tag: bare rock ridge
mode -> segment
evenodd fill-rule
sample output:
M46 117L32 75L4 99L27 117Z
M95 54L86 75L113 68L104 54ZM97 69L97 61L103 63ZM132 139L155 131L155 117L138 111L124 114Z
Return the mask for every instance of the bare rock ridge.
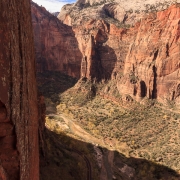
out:
M45 8L39 6L31 1L32 20L34 29L35 43L35 50L37 66L37 71L42 72L47 70L52 71L60 71L75 77L80 77L80 66L82 58L82 55L78 47L78 43L75 37L75 35L71 27L63 24L54 16L45 10Z
M168 0L144 0L146 1L138 0L106 0L76 0L78 1L74 4L76 5L80 5L82 6L87 4L91 6L95 6L107 4L112 3L116 3L117 5L121 5L122 8L126 10L130 9L135 10L143 10L149 8L146 6L151 6L151 8L154 8L154 6L160 10L163 8L168 8L166 7L172 3L177 3L180 1L178 0L172 0L174 1Z
M0 115L0 180L39 180L39 161L38 124L37 88L35 74L35 63L33 43L33 38L30 9L30 1L18 0L20 1L13 0L9 1L3 0L0 3L0 39L1 43L0 52Z
M88 19L105 19L110 21L114 20L118 20L119 21L116 21L117 25L123 25L121 24L131 25L135 23L139 20L144 17L144 15L150 12L155 12L167 9L170 5L176 3L180 3L180 0L145 0L147 1L139 0L102 0L78 0L76 3L72 4L65 5L61 10L60 15L59 13L58 18L66 24L71 25L80 25L83 20Z
M54 15L56 18L59 14L59 12L53 12L52 15Z

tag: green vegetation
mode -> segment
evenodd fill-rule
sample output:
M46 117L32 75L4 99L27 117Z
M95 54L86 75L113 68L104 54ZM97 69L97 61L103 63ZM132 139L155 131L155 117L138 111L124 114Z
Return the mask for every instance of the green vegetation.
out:
M48 98L52 98L50 99L54 102L58 100L58 94L63 92L74 85L77 81L76 78L71 77L60 72L54 71L45 71L45 72L37 74L38 82L38 88L40 92L42 92L43 95Z
M53 71L45 71L45 72L37 74L38 86L38 88L39 92L43 94L44 97L45 95L45 101L47 108L46 110L47 114L52 113L52 112L55 113L56 111L56 106L60 103L59 94L63 93L65 91L69 88L73 86L78 81L74 78L59 72Z
M144 105L138 103L134 101L124 104L120 95L116 94L116 98L113 99L113 93L119 91L115 91L109 83L100 84L96 85L96 95L92 98L87 98L91 84L90 82L80 82L80 85L67 91L61 95L61 102L57 107L57 111L67 114L77 121L81 127L94 136L102 139L108 145L110 145L121 152L123 151L121 145L122 143L126 144L129 149L123 152L127 155L133 157L138 157L162 164L177 170L180 171L179 147L180 141L178 137L179 133L178 127L180 123L180 114L162 109L161 110L160 104L153 100L148 100L144 101ZM103 92L106 92L104 97Z
M138 78L133 71L129 74L130 83L131 81L132 84L136 84L137 83L139 79Z
M93 6L99 6L108 2L112 2L111 3L115 1L113 0L101 0L103 1L93 3L92 7Z
M167 9L170 5L175 4L178 2L172 1L173 2L167 1L163 1L165 2L160 3L162 2L159 2L155 4L145 4L146 10L144 12L148 13L155 12L162 10L163 10Z
M114 18L107 16L106 15L103 19L109 23L112 24L116 25L118 28L126 28L127 29L131 27L131 26L132 25L121 22L118 20Z
M51 141L48 137L46 140L48 149L48 161L55 169L61 168L62 164L55 154L63 154L60 158L64 165L70 163L72 168L75 165L73 161L77 161L79 165L76 170L80 172L85 171L84 169L83 161L79 162L76 156L69 153L67 147L57 146L58 142L54 144L54 141L64 142L69 148L77 149L85 153L90 159L95 158L94 150L85 143L83 149L78 149L83 145L74 144L75 139L80 139L74 135L72 133L63 119L58 117L58 113L64 114L75 122L87 132L97 139L101 139L105 148L101 151L104 153L109 149L116 150L113 169L114 175L120 179L125 178L117 168L122 160L122 153L127 157L122 161L131 167L136 167L135 170L136 177L143 179L147 179L147 175L151 180L160 179L166 180L177 179L180 177L176 177L175 172L165 168L165 166L180 172L180 166L179 149L180 139L179 141L180 132L178 128L180 123L180 114L173 109L169 110L161 108L162 104L158 103L154 100L144 99L142 104L135 101L129 96L125 97L133 100L125 102L124 98L120 95L116 85L116 80L104 81L97 83L82 79L73 87L65 91L65 88L60 90L56 87L52 88L51 93L47 92L47 100L50 104L47 104L47 109L53 104L56 108L57 114L49 114L46 119L46 126L59 136L64 132L63 139ZM48 90L55 85L54 81L48 81L49 83L44 82L41 87L44 91ZM67 87L71 87L75 81L70 82L69 77L62 75L62 81L70 84ZM54 103L51 101L55 98L51 95L57 91L58 97ZM100 171L97 167L97 162L93 160L94 165L97 169L95 178ZM56 82L60 82L61 76L53 75L57 78ZM51 79L49 73L47 76L47 80ZM143 159L148 161L139 160L138 162L137 158ZM166 173L173 175L171 176L166 176ZM64 174L64 177L68 177L68 174ZM74 174L77 178L78 180L79 176Z

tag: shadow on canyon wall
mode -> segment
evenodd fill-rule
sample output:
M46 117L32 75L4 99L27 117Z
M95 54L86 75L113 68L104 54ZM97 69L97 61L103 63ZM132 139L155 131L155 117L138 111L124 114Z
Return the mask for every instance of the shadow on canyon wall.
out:
M82 58L82 54L78 47L78 42L75 36L73 29L69 26L64 24L56 17L50 13L44 8L39 6L35 3L31 1L31 7L32 21L34 32L34 38L35 50L36 60L37 72L54 71L60 71L71 76L78 78L80 77L81 62Z
M105 148L96 145L96 152L94 149L95 145L78 140L77 140L62 133L57 134L46 129L45 132L45 145L44 152L45 156L41 156L41 180L86 180L110 180L112 179L123 180L180 180L180 175L173 170L165 166L154 163L145 159L140 159L131 157L129 158L118 152L109 150ZM99 160L99 166L98 164L95 156L97 156ZM96 153L98 148L98 156Z
M38 72L37 74L38 90L45 98L45 103L47 104L45 105L50 107L50 109L46 108L47 113L56 113L56 107L59 103L60 102L60 98L59 95L68 89L72 87L77 83L77 79L62 73L57 71L45 71L43 72Z
M110 80L114 69L116 65L117 61L117 57L115 53L114 49L107 45L103 46L100 46L97 48L99 57L101 60L102 70L103 74L102 79Z

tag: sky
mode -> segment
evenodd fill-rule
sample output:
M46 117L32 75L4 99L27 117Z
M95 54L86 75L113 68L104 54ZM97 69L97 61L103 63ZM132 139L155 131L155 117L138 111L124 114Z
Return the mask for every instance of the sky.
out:
M41 5L47 9L48 11L53 12L60 12L62 6L66 4L70 4L76 2L76 0L33 0L33 2L38 3L36 4Z

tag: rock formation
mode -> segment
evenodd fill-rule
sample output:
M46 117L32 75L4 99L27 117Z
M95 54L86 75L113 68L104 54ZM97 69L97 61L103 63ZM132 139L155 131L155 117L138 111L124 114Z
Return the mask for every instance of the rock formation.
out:
M144 17L144 15L150 12L155 12L167 9L171 4L179 2L180 4L180 0L147 0L145 1L139 0L89 0L79 0L74 4L70 4L66 5L62 8L60 13L57 17L66 24L71 25L81 25L81 21L82 22L86 19L92 18L96 19L100 19L100 18L108 20L112 20L115 19L117 24L126 24L131 25L135 23L139 20Z
M129 95L138 101L145 97L152 99L157 99L162 102L174 100L179 105L179 77L180 79L179 70L180 53L179 44L179 27L180 13L179 4L173 5L166 10L155 12L153 9L150 13L136 13L138 18L137 17L132 21L130 26L127 26L127 20L123 20L123 16L124 10L119 13L116 11L116 16L114 15L115 11L120 4L110 4L106 3L101 5L101 8L107 9L111 20L104 18L100 18L100 10L95 13L99 13L99 20L95 20L93 15L94 11L87 17L82 15L78 19L75 11L73 12L66 11L66 18L71 17L72 26L79 43L79 48L83 56L89 47L89 39L93 36L95 41L94 45L98 59L94 64L93 69L98 68L101 73L101 78L116 79L117 81L117 87L121 95ZM91 77L88 73L85 75L84 70L86 66L86 72L90 72L90 70L86 64L84 59L82 62L82 76ZM90 6L79 11L87 15L88 8L94 9ZM87 62L91 60L92 55L88 54L86 57ZM62 21L61 16L64 12L62 11L59 16ZM115 20L115 17L119 17L119 21ZM144 18L139 19L143 14ZM72 8L76 10L75 5ZM117 7L114 10L113 7ZM100 70L99 67L103 68ZM159 3L157 8L159 8Z
M37 71L42 72L47 70L50 71L60 71L72 76L79 78L80 76L80 66L82 58L82 55L78 48L78 43L72 30L72 27L63 24L54 16L48 12L42 7L40 7L36 4L32 2L31 4L32 18L34 30L36 58L37 66Z
M59 12L54 12L50 14L54 15L56 18L59 14Z
M3 180L39 180L39 156L38 133L38 117L37 94L35 71L35 69L33 39L31 19L30 8L30 1L18 0L20 1L13 0L9 1L3 0L0 3L0 40L1 44L0 51L0 179Z
M101 62L97 52L97 48L95 42L95 40L93 36L90 36L90 37L87 44L86 49L84 53L84 58L82 59L81 68L81 77L85 77L89 79L93 79L95 78L100 79L101 77L101 69L102 71Z
M64 6L58 17L63 24L56 19L53 22L57 21L60 26L65 28L67 33L70 27L73 32L68 34L65 38L61 37L55 42L48 39L49 36L44 32L35 29L42 29L42 24L46 25L46 32L49 26L45 23L36 20L34 24L35 30L35 38L40 37L49 41L42 40L44 49L38 47L42 47L36 44L38 66L45 69L59 70L73 76L80 77L85 77L89 79L108 80L116 80L117 88L121 95L129 95L138 101L145 97L152 99L157 99L162 102L169 101L173 101L180 105L179 82L179 30L179 25L180 15L179 4L171 1L155 1L149 0L142 4L142 1L123 1L100 1L80 0L73 4ZM66 42L73 37L75 51L71 52L71 45L64 56L61 49L66 50ZM35 19L41 19L42 13L36 12L36 16L34 10L32 15L38 18ZM49 55L51 50L56 49L53 56ZM52 24L49 29L56 26ZM62 35L62 30L58 30ZM51 32L51 37L55 35ZM60 58L57 58L57 53ZM36 8L37 12L40 10ZM70 59L74 56L73 60ZM170 5L174 3L176 5ZM60 39L62 38L64 42Z
M124 78L118 82L119 91L124 94L129 94L133 96L143 97L147 96L149 98L158 99L159 101L170 100L175 100L180 104L179 97L180 94L177 95L179 85L180 73L179 75L180 65L180 48L179 44L180 40L179 37L180 29L179 31L180 15L180 7L177 5L173 5L168 9L149 16L141 20L137 30L138 30L137 34L131 44L128 52L126 56L124 72ZM131 82L133 78L135 81Z

